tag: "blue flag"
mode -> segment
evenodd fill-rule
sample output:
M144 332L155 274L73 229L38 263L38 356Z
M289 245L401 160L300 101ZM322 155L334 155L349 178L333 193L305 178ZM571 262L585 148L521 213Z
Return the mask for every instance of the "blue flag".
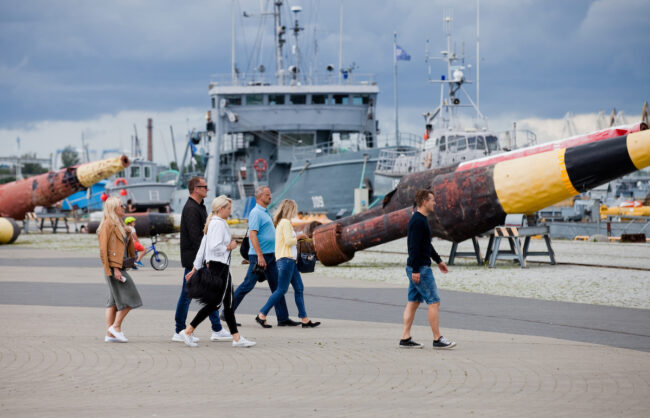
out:
M396 60L401 60L410 61L411 57L403 48L398 45L396 45L395 54Z

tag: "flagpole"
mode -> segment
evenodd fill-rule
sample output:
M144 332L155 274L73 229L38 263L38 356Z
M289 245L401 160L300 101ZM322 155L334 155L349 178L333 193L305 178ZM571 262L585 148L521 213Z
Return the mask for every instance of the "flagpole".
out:
M399 146L400 144L399 132L398 119L398 92L397 69L397 48L396 39L397 35L395 31L394 34L393 56L394 60L394 102L395 124L395 131L396 145Z

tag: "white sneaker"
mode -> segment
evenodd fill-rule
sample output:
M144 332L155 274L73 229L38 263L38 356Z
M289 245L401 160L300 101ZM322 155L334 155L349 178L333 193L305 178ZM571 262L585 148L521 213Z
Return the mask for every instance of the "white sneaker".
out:
M124 343L128 342L128 340L121 331L117 332L113 326L110 326L108 329L109 333L113 335L118 342Z
M210 340L213 341L232 341L233 339L232 335L226 329L222 328L221 330L217 332L213 331L212 332Z
M178 333L174 333L172 340L174 342L184 342L184 340L182 336ZM192 333L192 340L193 342L197 342L200 341L200 338L193 335Z
M105 342L115 343L119 343L119 341L115 338L107 336L105 336Z
M192 335L190 335L186 334L185 329L178 334L183 338L183 341L186 345L190 347L195 347L199 345L197 343L193 341Z
M232 346L235 347L251 347L257 344L254 342L248 340L242 336L241 335L239 341L235 341L233 340Z

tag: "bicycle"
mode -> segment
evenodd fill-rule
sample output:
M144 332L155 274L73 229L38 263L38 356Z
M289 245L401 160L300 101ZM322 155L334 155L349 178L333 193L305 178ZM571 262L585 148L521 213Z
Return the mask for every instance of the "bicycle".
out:
M157 235L151 238L152 244L145 249L145 255L153 251L150 260L151 266L156 270L164 270L168 265L168 256L163 252L156 249L155 245L157 241L158 237Z

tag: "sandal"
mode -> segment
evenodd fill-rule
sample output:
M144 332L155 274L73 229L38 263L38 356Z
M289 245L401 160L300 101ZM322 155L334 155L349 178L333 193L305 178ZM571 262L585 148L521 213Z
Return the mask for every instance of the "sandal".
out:
M302 323L302 328L314 328L320 325L322 323L320 322L312 322L310 319L310 321L306 323Z

